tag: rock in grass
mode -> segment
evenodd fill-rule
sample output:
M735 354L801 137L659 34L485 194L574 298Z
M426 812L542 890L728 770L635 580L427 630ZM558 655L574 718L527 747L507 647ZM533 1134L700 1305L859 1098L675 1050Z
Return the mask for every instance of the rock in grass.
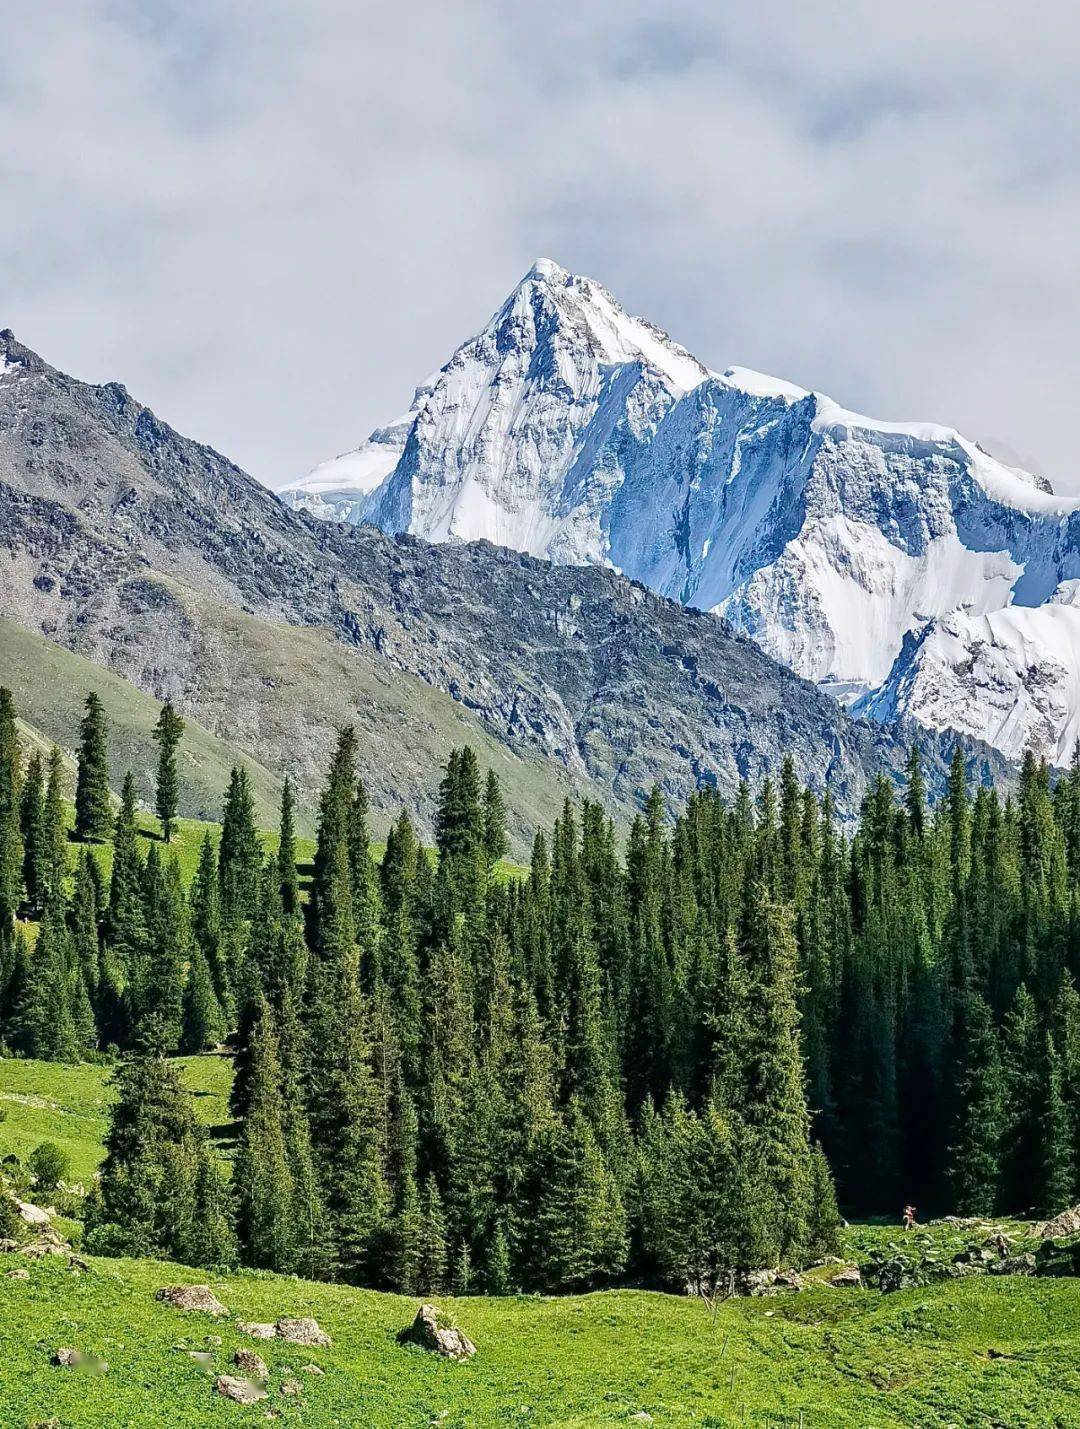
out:
M277 1327L274 1323L238 1321L236 1326L239 1331L257 1339L269 1340L275 1338L277 1334Z
M284 1396L297 1397L301 1395L303 1391L303 1387L301 1383L294 1378L288 1378L283 1381L280 1388L280 1393Z
M429 1304L422 1304L412 1324L401 1331L398 1337L400 1343L411 1343L455 1361L466 1360L476 1354L476 1347L461 1330L456 1327L447 1313Z
M0 1238L0 1254L13 1253L18 1250L18 1242L12 1238Z
M315 1319L308 1317L297 1318L283 1317L277 1321L275 1329L278 1337L292 1343L304 1346L326 1347L331 1344L331 1337L323 1332Z
M1018 1275L1033 1276L1036 1272L1036 1261L1033 1253L1024 1253L1006 1257L997 1261L989 1266L989 1273L993 1275Z
M67 1347L61 1347L56 1350L52 1357L52 1364L57 1367L86 1371L96 1374L104 1374L108 1372L108 1364L95 1355L91 1354L85 1354L77 1348Z
M215 1386L218 1393L240 1404L253 1404L268 1397L268 1392L263 1385L249 1379L223 1374L216 1379Z
M16 1207L20 1216L27 1225L34 1227L49 1227L51 1219L48 1211L31 1203L14 1198Z
M738 1278L737 1287L740 1294L753 1296L763 1294L772 1288L777 1278L777 1272L772 1269L767 1268L758 1270L749 1270L741 1272Z
M858 1267L850 1267L841 1271L829 1278L828 1285L838 1288L862 1288L862 1276Z
M234 1357L234 1364L241 1370L244 1375L257 1380L266 1381L269 1376L267 1365L260 1355L249 1349L243 1348L236 1351Z
M21 1252L25 1257L33 1259L40 1259L50 1256L59 1256L67 1254L67 1247L46 1239L39 1239L28 1243L23 1246Z
M318 1376L323 1376L325 1372L322 1368L314 1364L309 1364L301 1367L301 1372L307 1374Z
M1037 1232L1041 1240L1054 1239L1071 1236L1080 1233L1080 1204L1061 1212L1056 1216L1039 1227Z
M24 1268L19 1267L8 1271L5 1277L18 1280L30 1280L30 1272Z
M772 1284L775 1288L797 1290L805 1289L805 1283L800 1273L792 1269L778 1271Z
M215 1296L207 1284L163 1287L156 1292L155 1299L184 1311L198 1311L217 1316L228 1316L228 1310Z

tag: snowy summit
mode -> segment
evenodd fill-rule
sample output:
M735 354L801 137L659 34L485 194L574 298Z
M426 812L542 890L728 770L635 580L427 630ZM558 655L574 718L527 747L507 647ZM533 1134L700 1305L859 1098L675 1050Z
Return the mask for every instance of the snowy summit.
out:
M1013 757L1029 746L1064 761L1080 729L1080 501L1058 498L1043 480L998 461L950 427L870 419L787 382L737 366L713 373L657 326L626 313L604 287L544 259L534 265L484 328L417 392L407 414L281 493L288 504L326 518L370 523L434 541L485 539L561 563L609 563L668 597L723 615L796 672L857 698L859 711L882 720L902 715L983 738Z

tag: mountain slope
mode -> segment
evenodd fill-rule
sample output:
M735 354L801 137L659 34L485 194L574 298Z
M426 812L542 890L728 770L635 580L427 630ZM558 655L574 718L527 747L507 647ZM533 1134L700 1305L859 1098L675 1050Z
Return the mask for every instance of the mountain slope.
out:
M439 546L294 514L222 456L175 433L115 383L95 388L57 372L6 333L0 344L8 368L0 386L0 612L122 675L144 692L165 697L275 771L292 773L304 789L316 788L338 725L350 719L362 729L363 769L376 810L385 817L404 803L426 822L441 760L450 744L472 738L508 783L507 802L520 808L519 845L567 792L590 793L622 820L656 781L677 801L705 781L731 793L741 776L757 782L789 752L810 784L831 787L841 811L854 811L872 774L901 767L911 734L853 722L826 695L779 666L724 623L665 600L607 569L557 566L485 544ZM938 777L952 740L928 741L931 781Z
M157 749L151 734L161 708L159 701L147 695L122 678L0 616L0 682L12 690L17 711L30 727L35 745L58 745L66 753L71 753L86 694L93 690L102 700L108 720L112 783L118 789L126 770L134 774L139 795L152 809ZM260 827L275 827L279 811L282 780L244 752L196 724L189 714L178 761L180 815L198 819L218 819L232 766L241 765L247 769Z
M1058 498L1040 478L1003 465L954 430L932 424L885 423L847 411L825 397L742 368L712 374L657 329L625 314L600 286L543 261L534 267L484 329L417 393L410 414L368 444L283 493L292 505L347 521L370 520L389 532L408 531L434 541L483 537L560 562L610 564L664 595L704 610L720 612L775 657L809 679L864 692L889 684L889 693L862 706L869 714L908 713L946 729L957 703L938 704L932 686L942 668L960 693L964 729L1015 756L1031 741L1056 759L1072 744L1076 702L1055 673L1055 715L1043 707L1007 725L1000 719L998 685L982 680L976 648L986 645L985 627L954 620L949 639L936 640L937 660L889 677L909 635L940 619L991 617L1009 607L1040 607L1080 573L1080 500ZM1022 621L1037 663L1055 664L1066 620ZM1026 679L1025 657L1004 638L998 645L1002 678L1017 687ZM1067 661L1080 656L1080 643L1069 635ZM350 473L359 463L365 479L350 487Z

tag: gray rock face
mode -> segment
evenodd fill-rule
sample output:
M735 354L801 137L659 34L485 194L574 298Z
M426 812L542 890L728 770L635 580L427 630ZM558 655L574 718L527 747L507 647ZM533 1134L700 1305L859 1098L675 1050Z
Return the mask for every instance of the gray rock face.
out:
M843 1270L829 1278L828 1285L838 1288L862 1288L862 1276L858 1267L851 1267Z
M1036 1272L1036 1259L1034 1253L1024 1253L1003 1258L989 1266L989 1273L993 1275L1010 1275L1033 1276Z
M283 1317L277 1321L275 1329L277 1337L298 1345L325 1347L332 1343L331 1337L322 1330L315 1319L308 1317L297 1318Z
M1050 1239L1069 1236L1080 1233L1080 1204L1063 1211L1040 1227L1038 1232L1041 1239Z
M252 1380L225 1374L218 1376L214 1386L219 1394L241 1404L250 1404L258 1402L268 1397L268 1392L264 1386Z
M276 1326L272 1323L237 1321L237 1330L254 1338L266 1340L274 1339L277 1333Z
M398 1338L401 1343L414 1344L454 1361L462 1361L470 1358L476 1354L476 1347L464 1333L454 1325L450 1317L436 1306L424 1304L419 1307L413 1323L401 1331Z
M435 773L430 749L421 759L412 747L434 697L459 715L444 737L462 742L478 729L546 786L596 797L618 819L635 809L655 781L674 802L705 784L731 795L742 777L756 783L791 753L801 776L820 791L829 786L840 813L854 813L871 776L900 769L913 732L853 722L828 696L783 668L720 619L683 608L604 568L559 567L485 543L433 546L412 537L389 537L369 526L341 527L294 513L222 456L175 433L115 383L95 388L58 373L5 332L0 346L0 516L0 613L118 672L312 790L320 779L343 711L328 709L317 660L289 664L282 635L280 659L266 672L252 672L246 649L255 631L327 630L347 659L348 707L369 753L363 772L375 812L395 813L403 804L427 825ZM953 739L921 734L931 792L940 787ZM977 777L1002 763L982 748L975 751ZM514 831L521 846L531 831L521 824Z
M269 1376L268 1368L262 1357L252 1350L243 1348L236 1351L234 1355L234 1363L244 1376L258 1380L266 1380Z
M207 1284L163 1287L156 1292L155 1299L180 1310L203 1312L216 1317L228 1316L229 1311L216 1297Z

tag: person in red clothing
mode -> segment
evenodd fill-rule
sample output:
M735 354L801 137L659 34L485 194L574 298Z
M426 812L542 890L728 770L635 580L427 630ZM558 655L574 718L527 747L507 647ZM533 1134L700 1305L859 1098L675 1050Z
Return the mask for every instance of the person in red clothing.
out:
M910 1204L904 1206L903 1213L903 1230L908 1231L915 1227L915 1220L916 1208Z

